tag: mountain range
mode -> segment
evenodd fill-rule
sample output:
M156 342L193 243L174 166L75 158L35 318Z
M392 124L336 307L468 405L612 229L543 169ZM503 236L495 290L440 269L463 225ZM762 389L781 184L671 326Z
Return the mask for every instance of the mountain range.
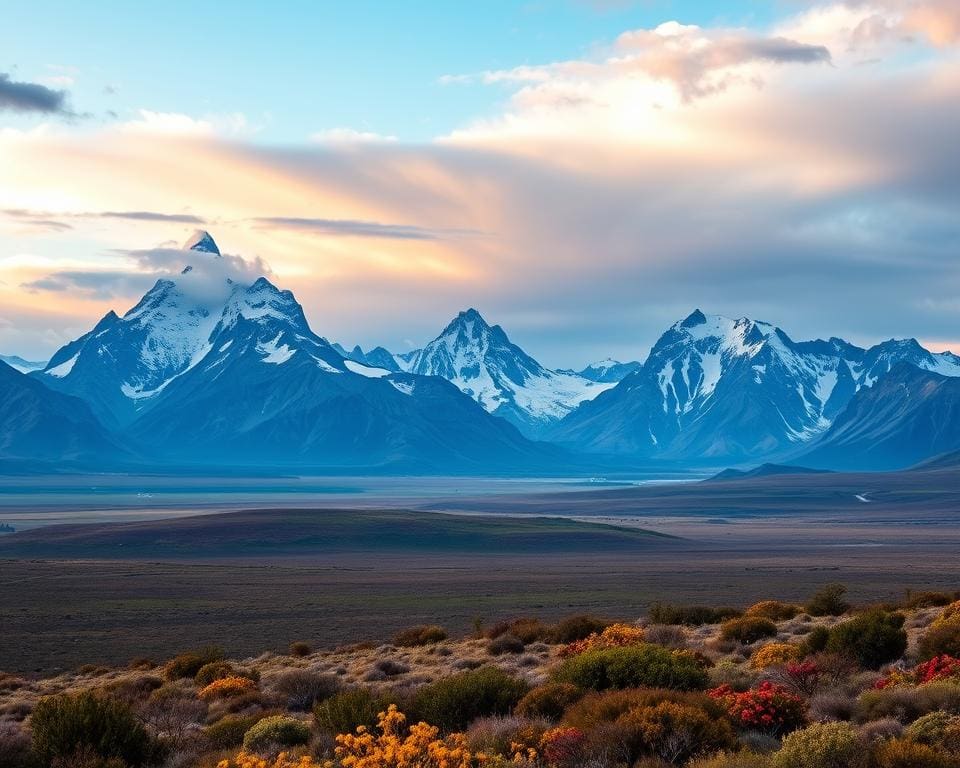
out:
M914 340L890 340L865 349L838 338L797 342L775 325L746 318L731 319L695 311L665 331L642 363L607 360L577 371L547 369L472 308L461 312L425 347L398 355L383 347L347 349L313 332L296 297L262 277L254 280L232 273L210 234L198 231L183 247L183 269L161 279L123 316L109 311L89 332L60 348L45 365L18 359L0 370L7 407L0 409L0 456L3 460L147 462L169 466L298 467L451 472L522 472L655 461L708 466L769 462L827 468L882 469L907 466L960 447L960 356L930 353Z

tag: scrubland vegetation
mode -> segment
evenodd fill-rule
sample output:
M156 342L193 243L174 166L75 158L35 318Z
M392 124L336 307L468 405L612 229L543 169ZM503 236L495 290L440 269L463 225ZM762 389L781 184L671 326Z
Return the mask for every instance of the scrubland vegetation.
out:
M960 766L960 602L957 594L917 592L897 604L851 606L841 585L829 585L799 606L768 600L743 609L655 604L642 619L614 621L579 615L551 624L527 616L486 626L479 619L470 637L452 638L439 626L410 627L387 645L364 644L325 650L313 649L308 639L292 642L288 652L234 661L216 647L194 649L162 662L138 658L124 668L87 667L49 679L0 673L0 764L5 768L418 768L664 768L895 768Z

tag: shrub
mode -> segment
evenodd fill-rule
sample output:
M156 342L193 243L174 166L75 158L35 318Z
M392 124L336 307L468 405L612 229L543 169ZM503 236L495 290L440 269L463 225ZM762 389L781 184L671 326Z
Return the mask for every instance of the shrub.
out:
M30 739L18 724L7 722L0 722L0 764L6 768L26 768L28 764L30 747Z
M308 743L310 738L310 730L307 724L295 718L281 715L276 715L261 719L250 728L243 737L243 748L252 752L260 752L279 747L290 747L302 745Z
M687 764L687 768L769 768L770 762L767 756L744 750L743 752L722 752L712 756L692 760Z
M777 632L776 625L768 619L760 617L751 617L746 616L728 620L721 625L720 634L721 639L749 644L764 638L775 636Z
M949 605L954 600L954 596L945 592L929 591L922 591L908 594L902 606L909 610L914 610L933 607L944 607Z
M48 765L55 760L68 758L82 749L104 760L117 758L130 766L139 766L153 762L159 757L157 749L144 728L136 719L128 706L120 702L101 698L89 692L77 694L64 694L41 698L34 709L31 719L32 752L42 765Z
M650 625L645 628L646 637L646 641L652 644L660 645L672 648L685 648L687 644L686 630L681 625Z
M812 629L804 639L802 649L805 654L811 654L820 652L825 650L829 641L830 631L826 626L817 626Z
M222 648L215 646L208 646L195 651L180 654L167 663L165 670L166 677L170 680L195 677L202 667L213 662L223 661L225 655Z
M297 641L290 644L289 649L289 655L300 658L308 656L312 653L312 648L307 642Z
M925 660L938 656L945 655L960 657L960 615L953 614L953 618L935 621L919 640L918 647L918 654L920 659Z
M876 745L873 756L873 767L878 768L956 768L956 761L948 755L925 744L921 744L907 739L892 739Z
M594 633L583 639L567 645L561 652L561 656L571 656L595 649L625 647L643 644L645 640L645 632L642 628L625 624L613 624L598 633Z
M798 659L801 655L801 649L797 645L786 643L768 643L755 651L751 656L750 665L755 669L765 669L769 667L783 664Z
M682 606L659 602L652 604L648 612L648 619L651 623L675 625L699 626L707 624L716 624L741 615L741 612L731 608L716 608L705 606Z
M540 747L543 755L549 765L561 768L573 768L582 764L587 740L586 735L579 728L561 727L547 731L542 737Z
M680 690L695 690L705 688L709 681L707 673L695 657L684 651L674 651L650 644L630 647L594 650L565 659L553 673L555 682L567 682L582 688L595 690L618 689L641 687L664 688Z
M917 719L906 728L904 732L905 736L917 742L930 745L939 745L942 741L947 728L960 720L957 715L940 710L929 713Z
M547 721L514 716L494 716L479 718L473 721L465 735L467 743L471 751L493 754L511 755L518 751L526 752L529 748L536 749L549 726Z
M902 614L871 611L831 628L826 650L836 653L846 654L856 659L860 665L868 669L877 669L884 664L897 659L907 650L907 635L903 628L904 618Z
M656 706L664 702L669 702L698 708L706 712L714 719L726 719L726 710L722 703L701 692L685 692L663 689L632 689L590 693L568 707L562 721L564 725L578 728L586 732L599 729L603 726L614 723L629 710Z
M833 583L824 586L813 595L804 607L804 611L811 616L838 616L843 614L851 607L844 599L847 592L846 586L838 583Z
M237 674L233 666L225 661L215 661L206 664L199 669L194 677L194 681L197 686L202 688L217 680L233 676Z
M206 727L203 733L210 747L215 750L223 750L233 748L241 745L246 732L262 718L262 713L251 715L227 715L215 723Z
M224 678L217 679L202 689L199 693L200 698L206 701L231 698L253 693L257 690L254 682L248 678L239 676L232 676Z
M338 735L336 753L340 765L391 768L407 767L412 768L471 768L480 761L467 749L466 740L462 733L457 733L440 740L437 727L421 722L406 729L406 717L392 704L378 721L378 735L370 732Z
M568 644L585 638L592 634L601 632L610 622L594 617L580 614L568 617L557 623L552 630L550 639L557 644Z
M783 688L768 681L763 681L755 688L739 693L725 686L710 690L709 695L723 704L734 723L745 730L756 730L775 735L789 732L802 726L806 720L806 708L802 699Z
M861 736L864 741L871 744L878 742L901 737L903 734L903 728L902 724L891 718L885 718L883 719L869 722L862 725L859 730Z
M788 735L784 740L781 748L772 758L772 768L852 768L865 764L864 747L855 728L847 723L823 723L813 725Z
M900 688L896 687L867 691L859 697L855 714L855 719L860 722L890 717L904 724L913 722L923 715L939 710L960 714L960 687L952 683L937 682L914 688Z
M393 677L404 674L410 671L410 667L404 663L388 658L377 660L374 664L373 668L368 674L368 679L381 679L387 677Z
M792 619L800 613L800 609L797 606L774 600L766 600L754 604L745 611L744 615L765 618L774 621L782 621Z
M420 688L413 699L413 707L419 718L437 726L445 731L462 730L476 717L508 714L529 689L526 683L495 667L486 666L447 677Z
M517 714L527 717L540 717L555 721L561 719L567 707L583 697L583 691L575 685L568 683L547 683L530 690L517 704L515 710Z
M315 705L313 715L318 727L331 733L351 733L359 726L371 728L377 724L379 712L385 711L392 702L387 696L364 687L359 687L341 691Z
M662 702L653 706L630 709L616 720L616 725L625 737L631 754L627 764L633 764L640 755L651 755L672 764L682 763L695 754L729 748L735 745L735 737L729 723L723 719L714 719L701 708L672 702Z
M402 647L414 647L434 644L447 639L447 633L442 627L435 625L420 625L403 630L397 633L393 639L393 644Z
M489 641L487 645L487 650L489 654L494 655L515 654L522 653L525 648L525 644L523 640L511 634L502 634Z
M310 711L316 702L327 699L337 693L340 687L339 681L336 676L307 670L294 669L282 673L272 681L272 690L285 699L287 708L296 711Z
M547 639L551 636L551 628L538 619L532 618L517 618L507 621L502 621L495 624L485 633L486 637L492 640L504 635L511 635L520 639L526 644Z

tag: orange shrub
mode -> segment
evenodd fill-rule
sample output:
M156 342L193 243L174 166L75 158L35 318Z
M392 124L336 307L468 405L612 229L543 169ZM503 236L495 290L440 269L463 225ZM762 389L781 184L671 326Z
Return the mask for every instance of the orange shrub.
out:
M750 658L750 665L755 669L763 669L799 659L802 654L800 647L789 643L775 643L765 644L755 651Z
M561 652L561 656L575 656L590 650L603 649L638 645L645 642L645 633L643 629L632 625L624 624L614 624L607 627L600 632L595 632L583 639L569 644Z
M294 757L285 752L281 752L274 759L267 759L242 751L233 758L222 760L218 763L217 768L323 768L328 764L314 761L312 757L308 755Z
M252 693L257 689L254 682L248 678L237 676L231 676L216 680L202 689L199 694L200 698L209 701L217 699L225 699Z
M793 605L774 600L766 600L754 604L746 610L744 615L749 616L755 616L775 621L789 620L797 616L800 611L798 607Z

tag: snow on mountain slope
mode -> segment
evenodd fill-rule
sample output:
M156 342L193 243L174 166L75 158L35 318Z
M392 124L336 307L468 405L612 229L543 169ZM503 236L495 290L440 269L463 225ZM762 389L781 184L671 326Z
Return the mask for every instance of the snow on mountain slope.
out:
M0 355L0 361L5 363L19 372L24 373L28 373L35 370L41 370L47 366L47 361L39 362L26 360L20 356L14 355L8 356Z
M475 308L458 314L437 338L411 358L410 372L445 378L475 400L489 412L505 418L530 436L537 436L545 426L560 419L584 401L594 397L613 384L593 382L575 374L557 372L545 368L510 341L500 325L490 326Z
M616 384L643 364L638 361L621 362L610 358L593 363L578 371L563 369L558 372L562 373L573 374L594 382Z
M548 438L589 451L689 460L737 459L781 455L823 434L859 389L871 384L895 362L903 361L932 370L952 370L960 374L954 355L932 355L915 342L885 342L866 351L834 337L827 341L794 342L782 330L765 322L706 315L698 310L663 333L641 368L626 377L613 389L577 409L547 433Z

